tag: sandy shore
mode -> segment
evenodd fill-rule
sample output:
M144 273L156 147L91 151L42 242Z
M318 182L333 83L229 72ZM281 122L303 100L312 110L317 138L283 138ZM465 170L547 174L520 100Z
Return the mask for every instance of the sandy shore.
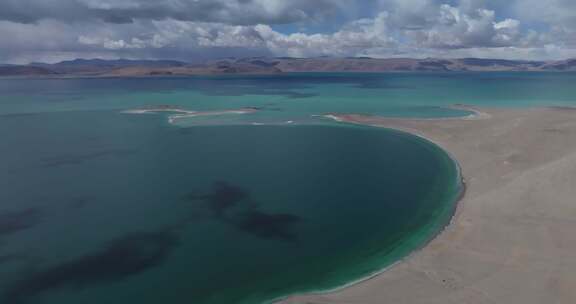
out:
M426 247L378 276L348 288L329 294L292 297L282 303L317 304L328 303L371 304L467 303L546 304L576 304L576 111L559 108L542 108L538 109L480 109L485 115L483 119L429 120L393 119L356 115L338 115L339 120L399 129L427 137L449 151L459 161L467 186L466 194L459 204L457 213L452 224Z
M172 124L176 122L177 120L185 118L197 117L204 116L209 116L226 115L235 114L239 115L244 114L252 114L260 110L257 108L243 108L231 110L211 111L198 111L186 110L181 108L177 106L167 105L162 105L164 106L149 107L126 110L121 112L125 114L147 114L170 113L175 113L168 116L168 122Z

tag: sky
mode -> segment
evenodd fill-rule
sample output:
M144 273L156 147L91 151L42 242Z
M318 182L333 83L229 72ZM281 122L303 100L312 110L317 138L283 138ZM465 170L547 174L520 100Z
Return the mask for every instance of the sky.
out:
M0 0L0 63L54 62L79 58L173 59L194 62L226 57L268 56L289 57L313 57L320 56L349 57L366 56L378 58L404 57L421 58L458 58L467 57L542 60L576 58L576 0L571 0Z

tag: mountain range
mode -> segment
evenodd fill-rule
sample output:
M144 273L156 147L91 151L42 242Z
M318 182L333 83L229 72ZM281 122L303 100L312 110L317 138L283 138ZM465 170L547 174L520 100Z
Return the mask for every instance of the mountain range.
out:
M535 61L473 58L451 59L416 59L404 58L382 59L363 57L339 58L328 57L308 58L297 58L281 57L277 58L257 57L249 58L228 58L196 64L172 60L132 60L124 59L114 60L92 59L78 59L51 64L43 63L33 63L26 65L0 65L0 76L73 77L135 77L171 75L175 76L196 75L245 74L268 74L306 72L425 72L508 71L576 71L576 59L572 59L557 61Z

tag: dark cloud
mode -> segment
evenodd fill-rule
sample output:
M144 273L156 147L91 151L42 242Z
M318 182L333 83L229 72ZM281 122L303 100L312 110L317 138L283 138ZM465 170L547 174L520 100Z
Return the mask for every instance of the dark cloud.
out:
M170 19L185 21L216 22L231 24L251 25L260 23L271 24L289 23L314 18L318 18L334 11L338 1L322 0L311 1L297 0L286 1L276 0L137 0L61 0L57 1L35 0L5 0L0 3L0 20L5 20L23 23L30 23L45 19L53 19L68 22L86 21L86 19L97 19L105 22L121 24L130 23L137 19L165 20Z

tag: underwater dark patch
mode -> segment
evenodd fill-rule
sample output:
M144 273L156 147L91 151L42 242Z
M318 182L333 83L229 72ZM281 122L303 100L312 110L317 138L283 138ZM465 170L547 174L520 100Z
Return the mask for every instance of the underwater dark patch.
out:
M187 195L186 198L193 201L199 200L203 202L212 212L214 219L230 225L236 229L250 234L256 237L266 239L272 239L284 241L293 241L297 240L297 235L292 232L292 226L303 219L299 216L294 214L282 213L277 214L273 213L268 213L262 210L259 204L252 199L249 191L238 186L223 181L213 182L211 194L199 195L195 193Z
M249 198L250 194L245 190L237 186L232 185L228 183L219 181L214 183L212 187L212 193L207 195L203 195L191 194L187 197L192 200L204 200L212 211L215 217L222 217L227 210L237 205L242 200Z
M152 233L134 233L112 241L102 251L59 264L49 268L32 274L19 281L4 294L2 303L11 304L25 303L28 299L53 290L63 288L81 289L90 285L113 281L118 281L141 273L151 268L162 264L177 244L177 238L170 230Z
M291 231L291 227L302 220L301 217L291 214L272 214L259 211L251 211L242 215L239 222L237 223L237 227L241 230L261 238L282 240L287 241L296 241L298 236Z
M7 235L31 228L39 223L41 219L41 211L37 208L29 208L22 211L0 213L0 235Z

